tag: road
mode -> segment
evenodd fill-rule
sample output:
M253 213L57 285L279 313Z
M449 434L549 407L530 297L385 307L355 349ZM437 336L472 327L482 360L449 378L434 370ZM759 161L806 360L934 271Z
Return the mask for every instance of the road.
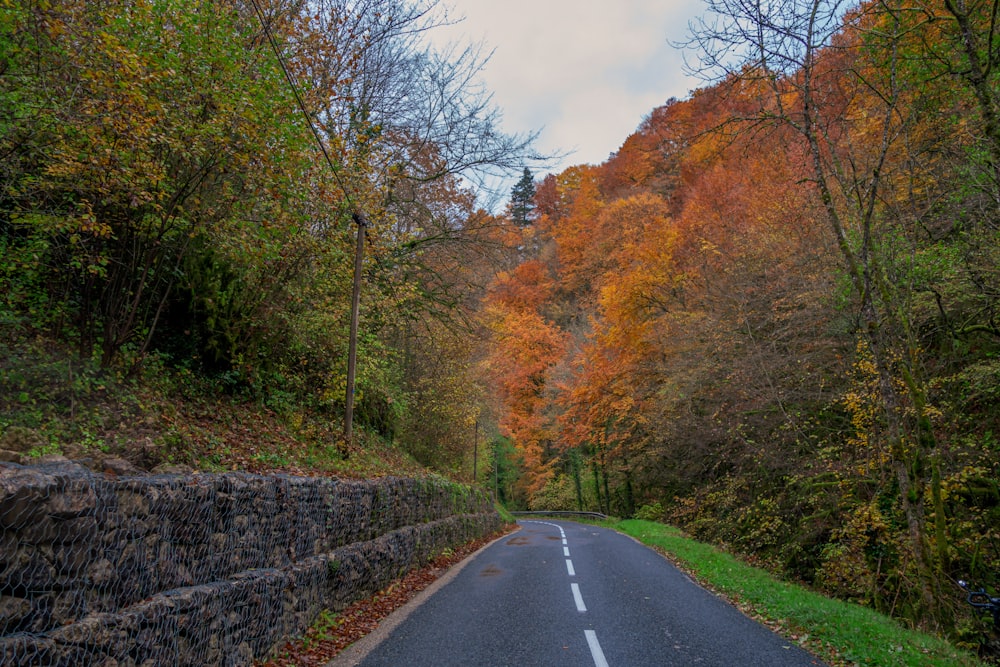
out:
M341 654L329 667L426 667L517 666L560 667L723 666L802 667L822 664L819 660L740 613L735 607L703 589L652 550L615 531L572 522L522 521L521 530L497 541L470 559L458 572L378 632Z

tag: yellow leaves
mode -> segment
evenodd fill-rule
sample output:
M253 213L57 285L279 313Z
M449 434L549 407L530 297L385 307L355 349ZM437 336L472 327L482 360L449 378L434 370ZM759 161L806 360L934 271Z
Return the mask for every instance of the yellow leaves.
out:
M823 563L818 572L818 578L828 589L846 597L869 601L879 588L878 577L884 576L882 559L870 558L870 554L890 552L897 548L898 537L875 500L855 508L844 525L833 531L830 541L824 548L822 554Z
M83 213L76 218L79 233L86 234L98 238L107 239L112 236L112 228L107 222L99 221L88 203Z
M611 450L628 441L635 426L645 422L640 404L634 392L634 367L613 350L594 344L587 344L577 357L577 370L569 385L565 389L559 401L565 411L560 418L560 445L565 448L579 447L589 443Z
M647 335L655 323L657 317L665 311L669 290L679 279L672 257L678 236L665 212L665 203L658 198L643 194L607 208L605 215L615 220L623 236L621 249L611 254L614 262L602 278L598 299L602 321L599 338L605 346L621 348L625 354L632 353L640 354L648 347Z
M81 242L84 238L109 239L113 233L112 227L105 221L99 220L93 211L89 202L80 202L79 211L76 215L48 215L41 213L20 214L12 217L12 221L17 224L32 228L32 233L57 234L64 235L74 244Z
M847 439L846 444L860 454L856 457L858 469L857 474L864 475L883 466L887 462L888 451L878 445L883 441L878 432L881 414L881 400L878 384L878 373L868 347L862 339L856 343L856 358L852 367L850 388L846 391L842 399L842 404L850 416L853 431Z
M946 415L941 409L935 406L929 404L924 406L922 416L934 422L937 422L944 419Z
M706 238L700 238L698 241L698 248L701 253L706 254L721 255L718 245Z
M992 473L987 467L967 465L956 472L946 477L942 482L941 492L943 501L947 501L952 495L974 495L977 491L982 492L987 501L998 494L996 484L992 479Z

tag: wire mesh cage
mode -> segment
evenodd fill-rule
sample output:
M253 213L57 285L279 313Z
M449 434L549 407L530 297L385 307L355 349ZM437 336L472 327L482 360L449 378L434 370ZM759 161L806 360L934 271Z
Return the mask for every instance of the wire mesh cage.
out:
M0 665L245 665L266 655L285 638L301 633L322 609L337 609L376 591L407 570L446 548L496 530L502 522L484 493L440 481L393 478L365 481L236 473L128 476L98 474L70 462L27 466L0 463Z

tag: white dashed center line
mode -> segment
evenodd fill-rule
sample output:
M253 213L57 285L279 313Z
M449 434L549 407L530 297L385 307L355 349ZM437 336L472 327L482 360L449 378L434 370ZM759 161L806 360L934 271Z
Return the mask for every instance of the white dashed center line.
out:
M582 613L587 611L586 607L583 600L579 587L578 583L572 583L571 588L576 606L578 611Z
M585 630L585 635L593 657L595 665L595 667L608 667L608 664L606 660L597 638L596 632L592 630Z
M585 636L593 658L595 667L609 667L609 666L594 630L585 630ZM568 575L575 578L576 574L571 558L566 536L562 527L556 524L540 522L536 522L554 527L559 529ZM578 583L571 583L571 589L576 607L578 612L583 613L587 611Z

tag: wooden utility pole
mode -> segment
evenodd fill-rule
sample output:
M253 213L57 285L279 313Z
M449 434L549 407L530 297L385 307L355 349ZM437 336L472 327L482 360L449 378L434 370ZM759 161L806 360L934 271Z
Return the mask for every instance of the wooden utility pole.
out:
M359 321L359 311L364 249L365 233L368 222L363 213L358 212L351 215L358 228L353 285L352 315L350 328L346 393L345 404L344 437L347 444L352 441L357 347L357 340Z

